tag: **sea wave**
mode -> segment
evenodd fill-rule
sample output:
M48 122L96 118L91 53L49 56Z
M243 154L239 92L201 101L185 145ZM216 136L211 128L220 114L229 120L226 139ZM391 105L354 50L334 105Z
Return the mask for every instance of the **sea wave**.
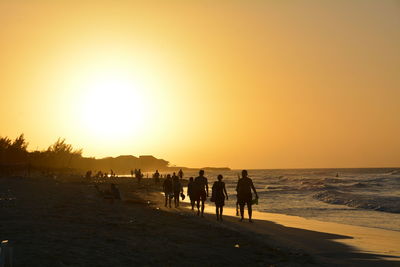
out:
M333 204L346 205L350 207L362 209L369 209L379 211L389 212L394 213L400 213L400 197L392 196L386 196L366 195L354 194L342 192L335 190L328 190L315 194L313 197L318 200L322 201L326 203Z

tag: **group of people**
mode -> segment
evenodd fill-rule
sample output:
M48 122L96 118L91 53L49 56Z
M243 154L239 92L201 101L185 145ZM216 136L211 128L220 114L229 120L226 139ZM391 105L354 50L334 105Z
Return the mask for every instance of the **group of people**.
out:
M91 174L93 174L91 170L88 170L85 174L85 178L89 179L94 178L109 178L118 177L116 173L111 169L110 168L110 173L99 171L94 175Z
M185 196L183 193L183 187L181 181L182 178L176 175L175 171L172 175L168 174L167 174L163 184L163 189L165 196L165 207L170 207L171 209L171 203L173 198L174 200L174 204L177 209L179 207L180 197L185 198Z
M143 178L144 175L143 174L141 171L141 169L134 169L136 170L131 170L131 177L135 176L136 179L138 183L140 183L142 178Z
M187 191L187 195L189 196L192 210L197 206L197 215L203 217L204 213L205 203L209 194L208 180L204 175L204 170L199 170L199 176L195 178L191 177L189 179ZM244 218L244 208L247 204L249 218L249 222L252 222L252 203L258 201L258 195L254 186L251 178L248 177L248 172L243 169L242 175L239 179L236 186L237 196L237 204L240 208L241 222ZM172 198L174 201L175 207L179 207L179 197L185 198L181 181L183 174L180 170L177 176L174 172L172 176L168 174L163 184L163 189L165 197L165 207L171 207ZM225 185L223 181L223 177L220 173L217 178L212 187L211 202L214 202L216 207L216 216L218 221L222 221L223 207L225 204L225 200L228 200L228 196ZM255 199L253 199L252 190L255 195Z

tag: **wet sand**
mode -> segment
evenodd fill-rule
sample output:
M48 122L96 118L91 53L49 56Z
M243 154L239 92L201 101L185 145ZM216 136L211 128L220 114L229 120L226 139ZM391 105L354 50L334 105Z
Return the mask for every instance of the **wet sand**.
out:
M393 256L398 255L397 237L392 233L377 232L336 224L307 220L297 217L274 214L254 213L255 223L251 224L247 222L239 223L236 216L226 216L223 223L217 222L213 213L214 209L209 203L208 209L211 213L201 219L185 207L168 209L163 206L163 198L159 191L161 187L152 185L152 181L144 179L142 185L125 178L115 180L121 189L123 200L112 203L101 198L97 193L92 182L69 178L56 180L44 178L0 178L0 191L10 189L17 198L16 207L0 207L0 239L8 239L13 244L15 266L123 266L144 265L167 266L173 265L182 266L217 266L226 264L236 266L250 265L263 266L335 266L339 265L354 266L398 266L399 262ZM361 245L365 240L372 245L366 248ZM232 215L233 210L225 209L225 215Z
M356 226L306 219L301 217L272 213L253 212L253 218L255 222L253 225L247 222L239 222L236 216L236 210L231 208L224 208L225 222L236 227L244 228L248 231L261 235L268 236L277 242L287 247L299 249L316 257L322 262L327 262L340 264L345 263L355 265L369 265L373 266L378 263L385 265L400 266L400 232L381 229ZM214 207L207 206L206 213L214 214ZM245 215L247 219L247 209ZM325 242L328 240L333 242Z

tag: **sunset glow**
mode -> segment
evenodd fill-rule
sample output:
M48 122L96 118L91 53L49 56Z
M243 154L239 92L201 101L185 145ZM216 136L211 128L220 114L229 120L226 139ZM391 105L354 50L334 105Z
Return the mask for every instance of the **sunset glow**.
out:
M174 164L186 166L221 166L259 168L348 167L397 166L400 162L400 104L399 54L400 40L400 26L399 7L396 1L309 1L292 3L277 1L235 1L231 2L159 1L83 1L0 1L1 62L0 87L1 136L15 137L23 132L29 139L31 150L45 148L50 141L62 136L76 147L81 147L85 156L101 157L125 154L152 154L169 160Z

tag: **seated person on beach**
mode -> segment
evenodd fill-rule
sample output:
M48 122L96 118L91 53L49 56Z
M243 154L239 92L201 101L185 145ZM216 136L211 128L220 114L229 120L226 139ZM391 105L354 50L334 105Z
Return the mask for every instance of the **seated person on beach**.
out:
M175 175L175 172L172 178L173 190L174 196L174 200L175 208L178 208L179 206L179 197L182 192L183 194L183 189L180 181L178 176Z
M164 181L163 185L163 189L165 196L165 207L167 207L167 203L169 203L169 207L171 208L171 200L173 193L173 186L171 176L170 177L169 173Z
M194 181L193 177L190 177L188 184L187 193L190 199L191 206L191 210L195 210L194 209L195 202Z
M216 209L217 222L218 221L223 221L222 217L223 209L225 198L226 196L226 200L228 200L228 196L224 182L222 182L223 177L222 175L218 175L218 181L214 182L212 189L212 197L215 203Z
M204 177L204 170L200 170L199 172L199 176L195 178L194 182L195 188L195 197L197 204L197 214L199 217L200 213L200 200L201 202L201 217L205 216L204 215L204 208L205 202L209 194L207 193L209 192L208 187L208 181L206 177Z
M237 193L240 210L241 217L240 221L243 221L244 217L244 207L247 203L249 218L249 222L252 222L252 195L251 190L253 190L256 196L256 199L258 199L258 195L252 181L253 180L246 176L248 175L247 170L243 170L242 173L242 178L238 181L236 189Z

